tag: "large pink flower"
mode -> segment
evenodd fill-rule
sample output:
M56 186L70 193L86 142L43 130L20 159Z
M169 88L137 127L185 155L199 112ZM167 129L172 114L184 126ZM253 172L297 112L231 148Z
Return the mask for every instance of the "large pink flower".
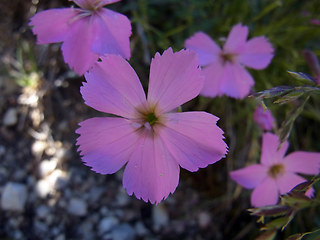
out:
M216 125L217 117L205 112L187 112L183 113L171 112L179 106L195 97L199 94L203 81L196 54L187 50L174 53L169 48L161 55L157 53L151 63L149 85L147 98L135 72L127 62L119 56L109 55L102 58L102 62L98 62L85 76L87 81L81 89L82 94L86 104L100 111L116 115L120 117L110 117L92 118L80 123L80 127L77 131L80 136L77 141L84 163L89 166L95 171L102 174L111 174L117 171L126 164L123 179L123 184L129 195L135 194L137 198L154 203L158 203L176 190L179 177L179 165L190 171L196 171L216 162L225 156L227 147L223 139L223 131Z
M224 94L236 98L243 98L249 94L250 89L254 84L254 80L245 68L245 66L255 69L263 69L269 64L273 56L273 48L266 38L262 36L253 38L247 41L248 31L248 27L237 24L232 29L222 50L208 35L202 32L199 32L194 35L185 42L186 48L196 51L199 56L199 60L200 64L203 68L205 79L204 85L201 91L201 95L212 97L220 96Z
M244 168L230 172L231 178L239 184L248 189L254 189L251 198L251 204L256 207L258 207L276 204L280 194L284 194L288 192L297 185L305 181L305 179L295 173L313 175L318 174L320 170L320 153L310 152L301 152L303 151L294 152L284 157L288 147L288 142L285 142L279 149L279 139L276 135L269 133L265 133L263 136L261 160L261 164L254 164ZM312 191L307 191L308 196L312 195Z
M129 38L131 34L131 26L130 21L126 16L102 7L105 5L119 1L121 0L75 0L73 1L82 8L73 8L53 9L40 12L31 18L30 25L33 26L33 33L37 35L37 40L39 44L43 44L59 42L63 42L62 46L62 50L65 62L76 72L81 75L85 73L98 59L101 56L105 54L118 54L125 58L130 59L130 51Z

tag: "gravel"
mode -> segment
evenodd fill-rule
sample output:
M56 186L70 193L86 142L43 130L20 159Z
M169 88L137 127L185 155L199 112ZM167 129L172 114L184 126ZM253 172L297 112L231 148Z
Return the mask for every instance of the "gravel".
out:
M27 199L27 188L24 184L18 183L10 182L5 185L2 195L1 202L1 206L3 210L8 210L20 212L23 212L25 208L25 204Z
M83 200L80 198L72 198L69 203L67 209L68 213L69 213L75 216L85 216L87 213L87 203Z

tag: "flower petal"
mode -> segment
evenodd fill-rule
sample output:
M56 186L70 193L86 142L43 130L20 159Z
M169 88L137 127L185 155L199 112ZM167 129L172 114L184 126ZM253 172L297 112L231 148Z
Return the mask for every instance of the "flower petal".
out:
M100 55L107 54L118 54L127 59L129 59L131 54L130 51L130 47L129 38L131 34L131 27L130 20L126 16L108 9L102 8L93 19L92 25L93 29L93 39L91 47L91 50Z
M269 109L265 109L265 111L262 106L258 106L255 110L253 117L255 123L256 123L264 130L269 131L267 130L272 130L275 121L271 112Z
M201 90L200 94L207 97L214 97L223 95L224 94L220 91L221 83L225 79L228 72L226 72L223 66L220 62L221 61L216 61L203 68L202 71L204 78L204 84L202 89Z
M320 153L313 152L309 152L297 151L299 152L294 152L290 154L284 158L283 162L287 171L299 173L303 174L316 175L320 172Z
M114 3L121 1L122 0L101 0L101 4L106 5Z
M218 118L208 113L202 112L186 112L184 113L172 113L166 114L165 119L164 126L159 127L156 132L163 141L169 151L182 168L184 168L190 171L196 171L200 168L203 168L218 161L225 156L227 150L227 146L223 139L223 132L216 124Z
M293 173L287 172L283 175L278 177L276 180L281 195L289 192L297 185L306 181L305 179Z
M92 167L92 170L98 173L105 174L111 174L117 171L128 161L130 156L139 137L134 126L132 125L130 121L122 118L114 118L110 117L106 118L95 118L89 119L80 123L80 128L75 131L81 136L77 140L78 149L81 153L83 162L88 166Z
M259 164L254 164L244 168L230 172L230 177L239 184L244 187L250 189L254 188L260 184L262 180L267 177L267 171L268 169L266 167Z
M93 34L90 19L92 17L83 17L78 19L74 22L67 35L62 46L62 50L65 62L69 64L70 68L74 69L74 71L80 75L84 74L98 59L99 55L96 54L91 51L91 46L93 38Z
M279 141L279 137L271 133L264 133L263 136L262 143L261 158L261 162L263 165L270 166L276 163L282 163L283 159L284 156L287 150L289 145L287 141L283 143L283 144L279 150L279 146L280 142Z
M42 44L59 42L63 42L73 22L72 20L77 14L75 10L67 7L63 9L54 9L42 11L34 15L30 20L29 26L33 26L32 32L37 36L37 43Z
M198 32L193 35L193 36L186 40L185 45L186 48L194 51L198 54L200 66L204 66L209 64L211 63L218 58L218 55L221 50L217 44L206 34L202 32Z
M93 4L98 0L72 0L74 2L80 7L84 9L87 9L95 5ZM68 0L70 1L72 1L70 0Z
M255 207L260 207L264 206L273 205L277 203L278 202L279 194L275 180L271 178L267 177L253 190L251 197L251 204Z
M150 71L150 77L147 101L153 104L156 104L164 113L171 110L192 99L198 95L203 85L203 78L201 75L201 70L198 66L197 54L189 50L184 50L174 53L170 47L161 56L158 52L152 60Z
M242 26L241 22L232 28L229 34L226 42L224 46L224 50L229 53L238 54L242 53L243 52L245 47L248 34L248 27L246 26Z
M267 67L271 61L273 57L273 47L265 37L261 36L262 37L257 37L253 38L246 43L244 51L239 55L238 60L243 64L249 67L256 69L263 69Z
M178 184L179 178L179 165L174 160L167 150L162 142L159 138L148 135L144 135L135 146L135 149L124 171L123 184L129 195L135 194L138 199L142 198L145 202L157 203L166 198L169 194L174 192Z
M235 63L234 64L226 63L224 67L224 75L225 73L223 80L221 80L221 84L220 88L221 92L229 96L236 98L240 98L240 99L245 97L249 94L250 90L250 89L254 84L254 80L245 68L239 64Z
M89 72L84 75L88 83L84 83L80 90L84 99L86 104L100 111L117 115L128 118L133 118L136 113L136 106L143 106L146 102L145 94L138 77L128 62L121 57L116 55L108 55L101 58L103 62L97 62Z

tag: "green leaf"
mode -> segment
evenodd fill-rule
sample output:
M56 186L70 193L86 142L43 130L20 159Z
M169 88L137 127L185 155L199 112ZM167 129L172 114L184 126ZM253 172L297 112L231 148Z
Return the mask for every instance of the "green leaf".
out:
M306 102L308 101L309 97L310 96L307 96L304 101L299 108L293 110L289 115L285 121L283 122L281 127L279 131L280 132L279 137L280 135L280 140L281 144L287 140L289 136L294 123L297 117L300 115L304 108Z
M261 227L261 230L265 230L280 229L285 225L287 225L287 224L289 220L287 216L283 216L285 217L280 217L273 220L267 223L265 226Z
M250 214L255 216L274 217L286 215L290 213L292 209L290 208L292 207L281 205L272 205L274 206L269 206L257 208L248 209L249 212L251 212Z
M262 91L256 93L250 96L250 97L254 97L258 99L266 99L275 97L283 95L288 93L294 89L294 87L288 86L279 86L277 87L276 87Z
M305 234L302 234L298 233L300 234L295 234L288 237L286 240L301 240L302 238Z
M301 72L288 71L288 73L296 79L299 80L299 83L303 83L310 84L314 85L315 83L315 79L313 78L309 75L305 73Z
M304 94L304 92L302 91L296 90L298 91L292 91L287 94L286 94L280 98L273 102L279 104L284 104L295 100Z
M320 238L320 229L318 229L312 232L300 233L289 236L286 240L302 240L300 239L307 240L319 240Z
M305 239L304 237L303 240L319 240L320 238L320 231L319 227L318 229L312 232L304 234L307 235Z
M254 239L257 240L273 240L275 237L277 233L277 231L278 230L275 229L267 231L256 238Z

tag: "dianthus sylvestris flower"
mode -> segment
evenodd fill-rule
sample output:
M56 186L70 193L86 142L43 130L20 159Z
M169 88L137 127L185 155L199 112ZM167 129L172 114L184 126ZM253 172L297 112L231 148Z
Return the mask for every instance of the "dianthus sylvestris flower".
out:
M196 51L198 53L200 65L203 67L203 71L205 78L204 86L200 94L204 96L213 97L224 95L224 94L234 98L243 98L249 94L250 88L254 85L254 81L251 75L245 68L245 66L255 69L263 69L269 64L273 56L273 50L272 46L265 37L262 36L253 38L247 41L248 31L248 27L237 24L232 29L222 49L207 35L200 31L185 41L186 48Z
M102 174L113 174L126 164L123 179L123 184L129 195L135 194L137 198L154 203L158 203L176 190L179 178L179 165L190 171L196 171L216 162L226 155L227 147L223 139L223 132L216 124L218 117L204 112L186 112L182 113L172 112L177 107L195 97L199 94L203 81L196 54L185 49L173 54L172 49L168 49L161 55L157 53L151 63L149 85L147 98L135 72L127 62L119 56L109 55L102 57L102 62L98 62L85 75L87 82L81 88L81 92L86 104L100 111L116 115L120 117L105 117L89 119L80 123L80 127L77 131L80 136L77 141L84 163L92 168L92 170Z
M290 191L297 185L306 181L303 177L297 175L297 173L311 175L315 175L319 173L320 169L320 153L299 151L288 154L290 155L284 156L288 147L288 142L286 142L278 149L280 143L279 139L276 135L269 133L265 133L263 137L261 159L261 164L254 164L244 168L230 172L231 178L239 184L248 189L254 189L251 198L251 204L256 207L258 207L276 204L280 194L284 194ZM306 192L309 197L312 195L312 189Z
M263 130L267 131L272 130L273 126L275 121L270 110L268 109L263 109L263 107L262 106L258 106L255 110L253 117L255 123L257 123Z
M33 33L37 35L37 40L38 44L45 44L50 43L63 42L62 46L62 50L65 62L76 72L81 75L85 73L98 59L101 56L105 54L118 54L125 58L130 59L130 53L129 38L131 34L131 26L130 21L126 16L102 7L105 5L120 1L121 0L72 0L81 8L67 8L46 10L38 13L31 18L30 25L33 26Z

